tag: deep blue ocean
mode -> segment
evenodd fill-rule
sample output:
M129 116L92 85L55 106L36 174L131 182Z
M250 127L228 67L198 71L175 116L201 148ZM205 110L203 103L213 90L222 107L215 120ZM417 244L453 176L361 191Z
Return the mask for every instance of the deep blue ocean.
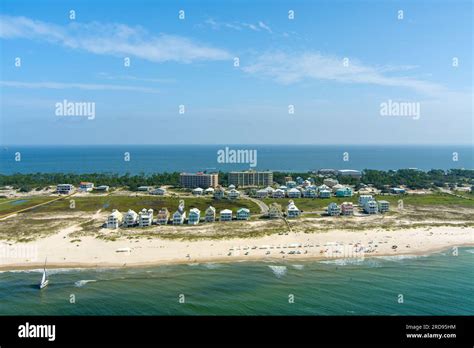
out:
M221 170L225 171L249 169L250 163L218 163L217 150L225 149L225 145L118 145L116 146L5 146L0 151L0 174L50 172L87 173L100 172L127 173L135 174L144 173L184 171L188 172ZM364 146L282 145L228 145L230 150L257 150L257 160L255 169L294 172L304 172L323 168L344 169L376 169L383 170L409 168L417 168L423 170L435 169L474 168L474 150L472 146ZM129 161L125 161L125 153L129 153ZM17 161L17 152L21 158Z

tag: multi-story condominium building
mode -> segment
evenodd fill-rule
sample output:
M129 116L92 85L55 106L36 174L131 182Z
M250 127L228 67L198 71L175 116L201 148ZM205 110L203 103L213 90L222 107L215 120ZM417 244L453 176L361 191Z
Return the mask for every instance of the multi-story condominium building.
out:
M273 183L273 172L269 171L254 171L250 170L251 171L236 171L228 173L228 178L229 184L232 184L238 187L244 187L271 186Z
M275 189L277 190L274 190L272 194L272 198L284 198L285 196L285 191L280 189Z
M384 200L380 200L379 202L378 200L378 211L381 213L388 212L389 210L390 203L389 202Z
M130 209L129 209L124 218L124 225L127 227L132 227L136 225L137 225L138 218L138 214L134 211Z
M80 182L79 186L79 190L83 192L89 192L93 190L94 188L94 183L88 182Z
M300 216L301 212L296 206L292 200L290 200L286 210L287 217L290 218L295 218L299 216Z
M378 205L376 201L374 200L370 200L366 202L363 207L364 207L364 211L368 214L376 214L378 211Z
M177 210L173 215L173 221L172 219L173 225L181 225L183 224L186 217L186 213L183 211Z
M246 208L241 208L237 210L236 217L237 220L249 220L250 218L250 210Z
M232 219L232 210L226 209L220 211L220 221L231 221Z
M218 183L218 173L207 174L202 172L196 173L180 173L180 183L182 187L189 188L193 189L199 187L217 187Z
M301 191L296 188L292 188L287 191L288 198L300 198L301 196Z
M315 198L317 197L317 193L316 189L307 187L303 192L303 197L308 198Z
M150 193L154 195L158 195L162 196L166 194L166 189L164 188L158 188L154 190L150 192Z
M205 221L208 222L214 222L216 218L216 210L213 206L210 206L206 209L205 214Z
M58 184L56 190L57 193L60 194L70 194L74 190L74 186L70 184Z
M335 193L336 197L352 197L353 193L352 189L348 187L343 187L345 188L341 188L337 189Z
M275 202L274 202L270 204L268 213L268 217L271 218L280 218L282 215L282 209L281 205Z
M330 198L331 196L331 191L324 189L323 190L319 190L319 198Z
M350 202L343 202L341 205L341 211L342 215L347 215L345 216L352 215L353 215L353 204Z
M331 187L335 186L335 185L339 184L338 180L331 178L327 178L323 180L323 184L328 186Z
M265 198L267 197L269 193L268 192L266 189L261 189L257 191L256 192L256 197L259 198Z
M368 201L374 200L373 196L371 195L360 195L358 201L358 202L360 206L364 206Z
M227 194L228 199L232 200L240 198L240 192L235 189L232 189L228 191Z
M328 215L332 216L336 216L341 214L341 209L337 204L337 203L332 202L328 205L327 210Z
M197 225L200 221L200 210L196 208L192 208L189 213L188 222L189 225Z
M168 222L170 214L167 208L165 207L161 209L160 209L157 215L157 224L162 225L166 225Z
M139 212L138 217L138 224L140 227L144 227L151 226L153 222L153 209L147 209L149 210L143 209Z
M106 223L106 227L115 229L119 227L122 224L123 218L122 214L117 210L115 209L113 209L111 213L108 217Z
M192 194L196 196L200 196L203 195L204 190L202 188L198 187L199 188L196 188L192 190Z
M214 199L223 199L225 196L225 190L221 187L217 187L214 192L213 195Z

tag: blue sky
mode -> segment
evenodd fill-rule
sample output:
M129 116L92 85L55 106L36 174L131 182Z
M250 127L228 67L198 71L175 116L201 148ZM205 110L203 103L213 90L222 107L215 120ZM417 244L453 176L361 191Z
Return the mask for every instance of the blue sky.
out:
M132 1L32 1L7 1L2 1L0 12L1 74L1 143L6 144L376 144L471 144L473 139L472 88L472 1L464 1ZM420 118L380 116L380 104L388 101L420 103ZM55 104L63 101L95 103L96 117L60 117L55 114ZM131 58L131 67L124 67L124 57ZM69 20L69 10L75 10L76 20ZM179 10L185 10L185 20L178 19ZM185 105L185 114L178 114L179 104ZM295 12L294 20L287 19L289 9ZM15 67L15 57L21 57L21 67ZM287 113L290 104L295 106L295 114ZM234 67L234 57L240 58L240 67ZM457 67L451 66L454 56L460 61ZM399 9L403 11L403 20L397 18ZM343 65L344 57L349 59L349 65Z

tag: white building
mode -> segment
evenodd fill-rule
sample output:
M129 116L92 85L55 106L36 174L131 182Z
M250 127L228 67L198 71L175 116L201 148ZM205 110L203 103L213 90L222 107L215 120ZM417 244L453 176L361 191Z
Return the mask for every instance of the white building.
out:
M376 201L374 200L369 200L371 201L367 201L364 205L364 211L368 214L376 214L378 211L378 205Z
M384 200L380 200L379 202L378 200L378 211L381 213L388 212L389 210L390 203L389 202Z
M328 215L332 216L336 216L341 214L341 209L337 204L337 203L332 202L328 205L327 210Z
M328 186L331 187L331 188L339 183L338 180L331 178L326 178L323 180L323 184Z
M93 190L94 188L94 183L88 182L80 182L79 186L79 190L83 192L89 192Z
M123 218L122 214L117 210L115 209L113 209L111 213L108 217L106 223L106 227L108 228L115 229L119 227L122 224Z
M211 187L208 188L204 190L204 194L209 195L213 195L215 191L215 189Z
M232 210L226 209L220 211L220 221L231 221L232 219Z
M219 188L216 188L213 195L214 199L223 199L225 196L225 190L221 187L217 187Z
M256 197L259 198L266 198L268 195L268 191L265 189L261 189L257 191L256 192Z
M216 210L213 206L210 206L206 209L205 214L205 221L208 222L214 222L216 218Z
M74 186L70 184L58 184L56 190L58 194L71 194L74 189Z
M183 224L186 217L186 212L178 210L173 214L173 221L172 219L173 225L181 225Z
M138 214L134 211L130 209L129 209L124 218L124 223L126 227L132 227L136 225L137 225L138 218Z
M358 202L360 206L364 206L368 201L374 200L373 196L371 195L360 195L358 201Z
M303 192L303 197L308 198L315 198L317 197L317 193L315 189L313 188L306 188Z
M151 226L153 222L153 209L147 209L149 210L143 209L139 212L138 217L138 223L140 227L144 227Z
M203 195L204 190L202 188L198 187L199 188L196 188L192 190L192 194L196 196L200 196Z
M282 215L282 209L281 205L275 202L274 202L270 204L268 213L268 217L271 218L280 218Z
M273 191L272 196L274 198L284 198L285 196L285 191L281 189L275 189L277 190Z
M319 198L330 198L331 196L331 191L324 189L323 190L319 190Z
M301 191L296 188L292 188L287 191L288 198L300 198L301 196Z
M295 218L299 216L300 216L301 212L296 206L292 200L290 200L286 210L287 217L290 218Z
M237 220L249 220L250 218L250 210L246 208L241 208L237 210L236 217Z
M196 208L192 208L189 213L188 222L189 225L197 225L200 221L200 210Z
M158 195L162 196L166 194L166 189L164 188L158 188L154 190L150 192L150 193L154 195Z
M232 200L234 199L238 199L240 196L240 192L234 189L232 189L228 191L227 194L228 199Z

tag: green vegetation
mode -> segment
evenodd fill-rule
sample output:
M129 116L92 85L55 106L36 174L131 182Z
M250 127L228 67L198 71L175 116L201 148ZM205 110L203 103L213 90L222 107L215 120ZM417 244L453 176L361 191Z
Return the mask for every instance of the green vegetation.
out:
M18 199L0 200L0 215L4 215L23 209L31 207L35 205L43 203L48 201L54 199L54 197L40 196L33 196L35 197L16 198Z

